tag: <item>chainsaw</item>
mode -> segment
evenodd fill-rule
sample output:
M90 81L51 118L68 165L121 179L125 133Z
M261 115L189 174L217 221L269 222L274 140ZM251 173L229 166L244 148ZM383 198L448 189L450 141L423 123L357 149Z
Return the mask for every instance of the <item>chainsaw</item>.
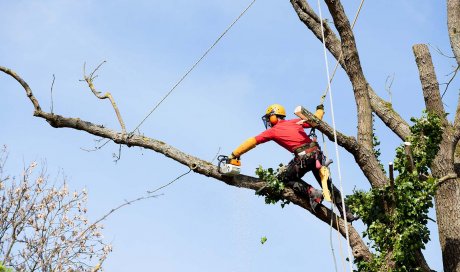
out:
M218 159L218 172L222 174L223 175L230 176L234 176L240 174L240 171L241 163L239 159L230 159L228 156L224 155L219 155L217 159Z

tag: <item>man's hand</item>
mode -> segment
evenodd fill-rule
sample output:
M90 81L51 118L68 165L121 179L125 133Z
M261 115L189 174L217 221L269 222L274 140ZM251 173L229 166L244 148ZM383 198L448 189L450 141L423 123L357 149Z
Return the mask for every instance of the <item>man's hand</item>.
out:
M301 120L295 123L298 125L301 125L307 122L306 120Z
M231 160L232 159L239 159L239 157L237 157L232 153L227 157Z

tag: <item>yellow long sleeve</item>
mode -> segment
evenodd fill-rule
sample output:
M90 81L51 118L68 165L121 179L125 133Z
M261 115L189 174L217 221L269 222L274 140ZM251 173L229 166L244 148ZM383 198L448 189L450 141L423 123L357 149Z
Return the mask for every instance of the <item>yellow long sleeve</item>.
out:
M255 147L257 144L256 140L253 136L245 141L232 152L234 156L239 157L243 154Z

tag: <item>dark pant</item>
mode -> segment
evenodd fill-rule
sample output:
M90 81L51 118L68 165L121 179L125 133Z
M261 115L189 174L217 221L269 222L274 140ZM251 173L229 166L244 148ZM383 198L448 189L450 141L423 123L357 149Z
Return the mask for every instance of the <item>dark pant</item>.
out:
M322 153L319 149L316 152L301 156L297 156L289 162L281 180L289 187L290 187L297 193L302 195L309 196L308 190L311 185L307 183L301 179L305 174L311 171L320 186L321 186L321 180L319 171L316 167L316 163L317 159L323 166L324 158ZM336 206L342 215L342 200L340 191L333 185L330 176L327 181L328 187L331 193L333 201ZM345 207L346 211L349 211L348 207Z

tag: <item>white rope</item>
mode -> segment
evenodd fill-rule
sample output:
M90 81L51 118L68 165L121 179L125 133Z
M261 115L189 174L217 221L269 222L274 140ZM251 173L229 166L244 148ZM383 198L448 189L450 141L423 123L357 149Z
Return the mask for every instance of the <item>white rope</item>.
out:
M335 271L338 272L337 263L337 262L334 249L332 236L333 230L333 218L334 214L332 211L331 213L330 229L330 233L329 237L331 250L334 263ZM322 137L323 147L326 158L329 158L329 156L326 142L323 133L321 133ZM342 260L344 259L342 253L341 241L339 239L340 247L340 254L342 258ZM332 200L330 210L333 211L334 209L334 204ZM332 187L332 199L334 200L334 191ZM342 261L342 267L345 268L345 264L344 266Z
M353 30L358 18L363 5L364 4L364 0L361 0L361 2L355 15L354 19L352 23L351 28ZM329 83L331 83L334 77L341 59L342 59L343 53L342 49L339 56L339 57L336 62L333 72L329 81ZM322 95L320 104L324 104L323 103L329 90L329 88L327 87L323 95ZM329 84L328 85L329 87Z
M339 177L340 187L342 202L342 210L344 215L346 237L348 245L347 248L348 257L349 261L350 271L351 272L353 271L352 264L352 256L350 250L350 242L348 228L348 224L346 216L345 205L343 194L342 178L339 153L339 150L337 142L337 137L334 112L332 92L328 61L327 55L327 51L325 43L324 30L323 25L322 12L321 5L319 0L317 0L320 18L322 39L324 55L326 70L330 102L332 120L334 135L334 143L336 152L337 162L337 168Z
M153 108L146 116L136 127L130 134L133 134L150 116L160 105L176 88L176 87L182 83L182 82L195 68L207 55L217 44L226 34L251 7L255 2L257 0L253 0L239 15L225 30L215 41L201 56L173 86L169 91Z

